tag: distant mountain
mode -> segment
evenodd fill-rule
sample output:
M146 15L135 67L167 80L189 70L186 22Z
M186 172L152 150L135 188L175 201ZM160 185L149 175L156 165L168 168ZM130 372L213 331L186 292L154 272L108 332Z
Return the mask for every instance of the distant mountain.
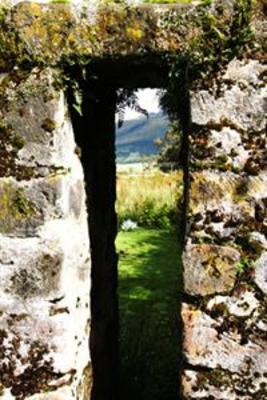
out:
M156 155L158 153L158 149L154 143L155 139L162 138L167 130L169 123L168 117L162 112L158 113L150 113L148 118L141 116L137 119L124 121L124 122L121 128L117 129L116 136L116 153L118 162L133 162L148 156Z

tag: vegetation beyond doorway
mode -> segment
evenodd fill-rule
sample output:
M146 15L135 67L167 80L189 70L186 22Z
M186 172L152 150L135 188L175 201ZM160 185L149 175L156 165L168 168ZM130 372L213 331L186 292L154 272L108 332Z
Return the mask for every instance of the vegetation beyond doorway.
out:
M162 172L156 163L148 163L128 164L118 165L117 180L117 206L119 229L116 245L119 256L119 304L120 326L120 398L130 400L176 400L179 396L179 366L180 360L179 319L179 296L181 280L181 242L177 228L179 219L179 204L183 188L181 171Z

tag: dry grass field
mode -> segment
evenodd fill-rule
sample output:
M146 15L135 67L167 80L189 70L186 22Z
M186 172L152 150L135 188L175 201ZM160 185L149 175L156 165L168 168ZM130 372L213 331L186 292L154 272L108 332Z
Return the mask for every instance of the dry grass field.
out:
M172 223L177 213L178 205L182 192L182 171L175 171L168 173L164 173L154 167L153 169L134 172L133 170L121 172L118 172L117 181L117 202L116 206L120 224L127 219L137 222L138 226L155 227L167 227L169 223Z

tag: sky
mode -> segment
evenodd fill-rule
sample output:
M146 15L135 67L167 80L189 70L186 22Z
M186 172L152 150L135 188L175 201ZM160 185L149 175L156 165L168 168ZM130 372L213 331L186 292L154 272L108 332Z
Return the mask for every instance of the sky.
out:
M139 89L137 93L139 101L139 105L150 113L156 113L160 111L159 102L156 89ZM143 114L138 113L133 110L126 108L125 113L125 120L128 120L137 118L141 116Z

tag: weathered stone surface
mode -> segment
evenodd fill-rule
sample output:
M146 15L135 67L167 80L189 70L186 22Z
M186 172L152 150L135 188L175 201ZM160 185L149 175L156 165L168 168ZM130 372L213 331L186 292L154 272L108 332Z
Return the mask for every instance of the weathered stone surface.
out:
M216 130L210 130L210 135L209 146L214 149L216 149L217 164L214 165L218 167L223 167L223 162L225 159L225 168L228 168L232 163L232 167L235 171L243 169L249 157L249 151L245 149L242 145L242 137L240 133L236 130L229 127L223 127L220 131Z
M261 84L261 78L262 74L266 71L266 66L262 64L257 60L241 60L235 59L229 63L225 72L222 78L222 80L229 83L233 83L242 84L246 86L250 84L254 86Z
M262 291L266 296L267 292L267 252L263 252L263 253L260 258L256 261L255 266L255 281L257 285Z
M266 210L265 201L267 189L267 176L263 173L255 177L249 176L239 175L229 172L219 172L207 170L209 171L197 172L192 173L191 188L191 196L189 200L189 211L191 215L192 226L191 237L194 242L208 241L216 243L221 240L233 241L240 236L246 237L246 238L256 250L264 244L257 243L251 236L251 232L257 232L261 235L264 235L266 231Z
M70 174L57 174L45 178L35 179L25 182L18 182L11 178L5 178L0 181L0 233L12 236L28 237L37 235L38 231L47 220L65 218L74 214L79 218L84 200L84 196L81 191L82 187L81 181L74 181Z
M252 291L246 291L241 294L239 293L232 297L228 296L216 296L209 301L207 305L207 310L214 316L221 318L225 317L225 315L232 315L238 317L250 317L254 311L258 308L260 304L255 295Z
M235 214L237 214L238 208L249 214L254 211L253 202L266 198L267 180L266 174L262 173L255 177L249 176L238 176L230 172L225 172L207 171L192 173L191 191L190 204L189 202L190 209L193 213L197 213L217 209L225 210L225 212L234 210Z
M223 29L225 43L236 46L231 35L234 29L242 31L243 25L247 20L247 14L237 29L235 22L237 11L242 15L244 5L235 0L222 1L215 0L210 4L206 2L195 1L170 4L142 4L130 1L127 7L122 3L96 1L82 2L79 7L72 6L73 1L59 4L43 4L24 2L17 4L7 16L8 28L2 39L3 54L1 58L0 71L12 68L14 59L19 64L25 64L29 59L41 64L43 62L47 65L59 65L66 61L71 63L81 61L86 64L93 57L116 55L116 56L171 53L177 51L182 55L190 54L193 58L203 56L203 46L207 37L211 52L216 51L216 41L210 40L210 32L202 15L208 14L211 18L216 20L216 30ZM254 26L257 31L262 32L262 25L258 24ZM262 22L263 16L259 13L258 18Z
M191 295L200 295L204 296L216 293L221 293L229 291L233 288L236 276L236 265L240 257L238 251L230 247L219 246L203 244L201 245L189 245L189 243L183 256L184 274L184 288L185 292Z
M128 57L159 57L160 62L166 61L165 55L175 54L176 64L180 60L183 67L185 58L196 61L196 69L215 64L217 53L226 59L230 47L234 53L248 34L248 2L216 0L210 3L194 1L190 5L125 7L120 5L107 6L89 2L85 8L75 8L70 4L40 4L25 2L1 15L0 44L0 130L0 275L1 279L0 314L0 395L1 399L62 400L88 398L91 381L90 357L88 347L89 325L89 270L88 237L81 168L74 152L75 145L62 86L62 71L69 72L75 64L81 66L83 77L90 75L90 60L116 55L116 61ZM264 8L263 2L257 2L260 10L252 16L256 43L253 50L246 46L242 55L256 58L248 60L233 60L224 71L211 79L196 82L197 91L192 96L193 133L190 139L192 172L189 193L189 228L184 264L185 290L199 306L183 305L184 335L184 353L187 363L183 381L183 396L188 399L264 400L266 396L266 318L262 292L266 292L265 244L266 226L266 120L266 87L264 83L265 66L260 61L262 56ZM59 66L60 72L47 68Z
M2 130L4 135L3 140L7 140L7 135L13 135L13 146L6 149L7 155L12 156L16 156L16 163L18 167L23 167L32 168L32 176L37 174L42 175L49 173L51 167L55 170L62 169L66 171L73 163L75 144L73 138L73 133L68 113L68 109L63 91L55 82L58 78L58 73L48 68L44 70L35 67L30 73L14 75L6 75L2 83L2 87L4 90L3 104L0 112ZM14 168L9 172L6 167L2 173L5 177L8 173L14 173ZM14 144L20 147L14 153ZM14 84L16 84L16 90L14 90Z
M192 153L193 157L192 162L197 169L210 168L222 171L230 171L237 173L242 171L255 177L265 167L266 148L267 144L265 130L266 122L266 86L263 78L266 73L266 66L258 61L252 59L240 61L235 59L229 63L224 74L219 78L210 90L203 90L192 94L192 117L196 132L193 137L194 144Z
M262 118L262 110L265 104L264 100L266 96L266 89L262 89L261 91L255 89L251 89L246 93L238 87L233 87L230 92L228 90L224 97L215 100L214 97L207 92L201 92L193 98L193 102L192 106L193 112L193 121L200 125L218 124L219 126L223 126L224 121L231 121L232 126L236 127L236 129L242 131L253 128L258 131L265 129L265 124ZM209 113L211 109L213 113Z
M191 93L192 105L193 133L191 137L191 179L189 193L189 208L190 222L186 249L184 255L184 289L187 294L202 296L209 294L208 298L197 298L193 305L183 303L182 312L184 332L184 354L186 362L182 379L183 398L187 400L196 399L242 400L265 399L267 391L267 352L266 336L267 328L265 295L267 290L266 285L266 231L267 224L266 205L267 182L266 177L266 86L264 82L267 67L258 60L240 60L234 59L213 83L212 87ZM208 249L215 245L220 257L224 258L223 249L228 248L234 250L238 256L235 263L228 260L230 266L221 279L216 280L212 274L214 262ZM218 291L217 283L222 284L221 291L225 289L225 293Z
M194 123L204 126L217 126L221 128L225 126L235 127L236 130L243 132L250 128L257 132L265 129L266 120L263 116L263 112L266 108L266 100L267 92L266 87L261 85L260 75L266 70L266 67L253 60L241 63L235 60L229 64L228 68L220 82L220 95L216 97L215 92L211 93L207 91L200 91L192 96L192 118ZM234 85L230 88L228 87L229 81ZM253 69L253 75L248 74Z
M4 303L12 303L12 298L18 296L23 300L33 298L37 296L45 299L62 297L58 286L62 269L63 253L59 251L59 243L55 242L40 244L40 240L36 238L30 239L9 239L4 237L0 237L0 248L1 262L0 273L2 285L0 289L4 300L1 305L3 310ZM23 257L19 256L23 253Z
M159 5L150 6L150 5L126 7L117 3L86 2L75 9L71 4L43 4L23 2L13 8L9 24L16 32L19 43L16 48L10 49L14 43L12 34L6 33L6 45L10 47L9 51L16 53L17 62L24 59L26 52L33 59L38 61L45 60L46 64L55 65L65 59L75 60L82 59L88 61L92 55L97 56L112 54L126 55L135 53L140 54L152 51L173 51L187 46L186 36L190 37L189 26L184 25L183 29L172 29L171 24L166 24L165 19L169 17L170 11L172 16L188 20L188 13L192 24L196 24L195 18L198 13L198 9L190 4L178 4L171 7L163 7ZM201 30L195 32L201 34Z
M182 379L182 383L184 398L185 400L202 399L230 400L250 400L253 398L261 400L265 400L266 394L265 377L257 376L250 377L243 374L228 373L223 370L215 369L214 371L208 372L203 371L199 372L191 370L185 370Z
M57 398L67 399L71 398L71 392L77 390L78 381L83 379L83 370L90 360L88 347L89 307L88 243L84 238L80 227L71 221L59 223L43 232L43 238L11 239L0 236L0 265L1 287L0 322L1 342L0 381L3 387L10 388L13 395L25 396L44 391L52 391L65 385L62 396ZM71 237L64 236L62 232L73 232ZM78 251L79 258L75 257ZM44 236L50 236L49 240Z
M192 306L183 303L182 311L182 315L184 326L184 355L188 363L194 366L213 368L217 368L240 374L246 374L252 377L256 372L262 375L267 372L266 348L266 344L260 339L257 344L249 341L245 344L240 343L240 335L238 331L234 332L222 331L220 323L201 311Z
M68 114L66 100L61 88L56 86L57 72L45 69L35 69L31 72L14 71L10 74L2 76L0 87L0 237L0 393L1 399L71 400L74 396L81 399L89 395L91 383L91 364L89 350L90 312L90 262L87 218L82 167L75 151L74 137Z

